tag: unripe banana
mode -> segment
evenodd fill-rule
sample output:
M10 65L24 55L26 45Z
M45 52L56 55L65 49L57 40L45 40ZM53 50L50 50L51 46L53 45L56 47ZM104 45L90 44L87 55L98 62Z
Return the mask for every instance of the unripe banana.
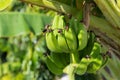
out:
M54 19L53 20L51 28L54 30L54 35L57 36L58 32L59 19L60 16L59 15L55 15Z
M64 28L65 24L63 18L63 16L59 16L58 30L58 34L57 38L59 47L64 51L62 52L67 52L68 53L70 51L65 37L65 32Z
M99 55L98 57L92 59L90 64L89 64L87 69L87 73L96 73L96 71L98 71L102 66L102 56Z
M46 60L45 61L48 68L51 72L57 75L59 75L63 73L62 69L58 67L50 57L51 56L47 56Z
M65 28L65 24L63 18L65 17L58 15L56 15L53 20L53 23L51 27L51 30L54 30L48 33L46 33L46 39L47 47L53 52L58 52L58 53L63 52L70 53L68 52L75 51L77 48L77 41L75 32L72 30L73 29L71 28L75 26L71 26L66 30Z
M51 58L54 62L59 68L63 68L70 63L67 63L66 56L65 56L67 53L55 53L51 52L50 56L51 54ZM67 57L68 57L68 56L67 55ZM65 55L64 55L64 54L65 54Z
M75 72L76 74L81 75L85 74L87 70L88 65L91 63L91 59L87 58L83 57L85 58L82 58L80 62L77 64Z
M95 42L94 43L94 47L93 45L92 52L90 54L91 57L94 58L95 58L100 55L101 47L101 45L99 43Z
M58 35L58 44L62 50L63 48L65 52L68 52L75 51L77 47L77 43L76 36L72 29L71 30L71 26L68 26L68 29L65 29L64 20L63 21L63 16L61 16L59 20L59 27L57 28L61 29L61 31Z
M96 42L95 41L91 54L90 52L91 61L90 65L88 67L87 72L90 73L94 73L101 68L101 67L103 63L102 56L100 54L101 48L100 44L99 44Z
M69 30L65 30L65 36L68 46L71 52L72 51L76 51L77 49L77 41L75 33L72 29L71 27L73 26L71 26L67 29Z
M79 50L81 50L85 48L86 47L88 38L87 31L84 24L83 23L79 23L78 29L79 27L78 32L78 36L77 34L78 41L78 46L79 44L78 49Z
M48 49L54 52L56 52L60 53L62 51L58 48L60 47L57 47L58 45L55 34L54 35L53 31L49 32L47 32L46 35L46 42Z
M90 55L91 52L93 48L95 39L95 35L91 32L89 32L88 42L86 47L78 53L80 53L79 56L80 54L80 59L83 57L87 56L85 55Z
M70 51L70 50L65 37L64 31L61 31L63 32L58 34L58 40L57 38L58 42L58 46L62 49L63 52L69 53Z
M69 25L73 27L71 27L72 29L75 33L75 34L77 38L78 33L79 27L78 27L80 22L76 19L73 17L72 18L69 22L71 24Z
M102 57L100 55L100 50L101 48L100 43L99 45L96 41L93 46L91 51L88 52L91 52L87 54L85 59L84 57L83 57L80 62L80 64L79 62L76 70L76 74L82 75L83 74L86 72L91 73L95 73L99 68L100 70L100 68L102 65ZM91 42L92 44L94 43L92 42ZM90 39L91 39L91 38L90 37Z
M83 49L87 44L87 38L88 40L87 36L88 38L87 31L85 28L85 25L84 24L79 22L78 20L73 17L70 21L70 25L74 27L71 27L72 29L75 33L77 40L78 45L77 46L77 50L79 51Z
M56 32L57 26L58 28L59 17L60 16L56 15L53 20L52 26L51 26L47 29L46 38L46 42L48 49L52 51L52 52L56 52L61 53L63 51L61 50L60 49L58 46L58 43L56 37L58 32Z
M78 43L78 47L77 45L78 48L78 52L79 51L86 47L87 43L88 37L87 31L84 24L79 22L78 20L73 17L70 21L70 25L73 26L72 29L72 31L73 29L75 33L78 40L77 39Z
M66 64L66 67L69 63L70 65L70 54L64 53L62 55L62 60L65 66Z

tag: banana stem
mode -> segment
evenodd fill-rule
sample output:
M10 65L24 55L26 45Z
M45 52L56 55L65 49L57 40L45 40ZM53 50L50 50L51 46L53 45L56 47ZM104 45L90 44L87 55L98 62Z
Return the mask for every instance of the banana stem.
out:
M106 0L94 0L95 2L101 10L106 18L110 23L116 27L120 27L119 25L120 25L119 21L120 23L120 15L119 17L120 13L119 15L119 10L115 8L117 7L114 6L113 0L111 3L109 0L109 2ZM116 12L116 13L115 14L115 12Z
M55 0L20 0L20 1L29 3L42 7L48 8L55 11L62 13L68 14L69 13L75 16L76 15L78 10L75 8L69 6L63 3L61 3Z
M69 80L75 80L75 77L74 70L73 68L69 74L68 73Z
M77 63L79 59L79 57L78 52L72 52L74 53L70 53L70 63Z
M79 59L78 51L77 53L76 51L71 53L70 54L70 64L74 64L78 63ZM75 67L72 67L69 72L68 74L69 78L69 80L75 80L75 72L74 74Z

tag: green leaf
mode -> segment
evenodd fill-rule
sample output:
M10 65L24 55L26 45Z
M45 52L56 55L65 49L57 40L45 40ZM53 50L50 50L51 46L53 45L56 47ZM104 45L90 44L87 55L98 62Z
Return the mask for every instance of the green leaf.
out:
M0 13L0 37L8 37L15 36L23 34L23 35L28 34L31 32L32 32L37 35L38 34L42 33L42 31L44 27L46 24L50 24L51 18L52 17L49 17L44 14L32 13L33 14L23 13L11 12L7 12L5 13Z

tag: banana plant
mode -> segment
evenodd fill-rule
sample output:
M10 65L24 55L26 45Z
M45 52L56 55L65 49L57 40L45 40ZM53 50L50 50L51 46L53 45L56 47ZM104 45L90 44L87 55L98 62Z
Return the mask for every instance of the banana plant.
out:
M90 26L91 30L93 30L97 36L98 35L100 38L101 36L101 41L104 45L108 45L110 46L105 46L109 48L109 47L113 49L110 49L114 52L116 53L114 54L119 54L119 35L116 35L116 33L119 34L119 30L118 27L119 29L119 0L115 1L116 0L111 1L111 2L106 0L104 1L94 0L94 2L97 4L94 6L98 6L100 8L96 10L95 9L93 6L93 13L90 17ZM37 4L40 6L50 7L56 11L60 12L60 11L66 14L69 13L73 14L74 17L74 13L73 13L75 9L73 10L72 11L73 7L72 9L69 5L69 9L70 7L71 9L70 11L68 8L68 5L65 6L64 4L62 5L63 9L60 8L56 9L51 7L51 5L47 5L46 3L42 4ZM54 3L54 0L49 2L54 5L58 3L57 7L58 5L59 7L59 2L55 1ZM31 3L35 4L37 2L35 1L23 0L29 3L33 2ZM101 3L104 3L105 7L105 9L107 10L102 9L104 8L104 6L100 6L104 4ZM118 21L118 22L112 23L115 22L111 20L113 20ZM113 18L107 17L107 16L111 16ZM114 17L117 16L118 16L118 19ZM75 1L79 3L79 1L77 0ZM115 26L117 27L118 26L117 30L115 27ZM114 33L111 33L111 29L112 31ZM93 1L88 1L88 2L92 2ZM79 9L77 6L76 9ZM110 13L107 15L106 14L106 13ZM104 27L104 26L108 26L109 27ZM97 13L99 12L102 14ZM78 12L77 10L76 14ZM114 18L116 19L111 19ZM100 24L103 23L105 24ZM44 1L46 0L42 0ZM112 14L111 12L112 10ZM112 44L111 42L112 40ZM99 3L101 4L98 4ZM99 17L100 16L102 17ZM101 34L103 35L100 35Z
M64 28L65 24L63 20L63 16L57 17L58 19L59 20L55 19L55 23L51 21L50 23L45 20L43 19L45 18L38 18L42 21L40 25L43 26L45 26L46 22L48 24L52 23L48 29L44 29L48 32L45 35L46 38L47 48L53 52L61 53L70 53L70 60L68 66L63 69L63 73L64 72L70 75L70 79L73 80L74 80L74 73L82 75L82 74L89 73L94 73L100 68L104 61L102 57L101 55L100 57L100 52L101 48L99 44L98 43L94 43L91 45L93 45L90 52L86 55L79 58L79 54L78 56L79 51L82 52L81 50L86 51L83 49L89 49L85 46L89 45L87 44L87 40L91 39L91 36L87 35L87 31L84 30L90 30L94 31L96 35L98 35L100 40L97 41L99 41L107 47L110 48L111 51L114 52L119 55L119 51L120 51L119 47L120 45L119 40L120 42L119 35L119 29L120 23L119 25L120 20L120 16L119 11L120 10L119 5L119 0L108 1L108 0L82 0L81 1L77 0L70 0L68 4L68 2L67 0L63 1L59 0L21 0L19 1L25 2L42 7L48 8L55 11L65 15L70 18L72 16L74 17L73 21L67 22L73 24L70 24L70 28L66 29ZM4 18L1 18L1 24L2 24L1 28L1 32L0 36L3 37L8 37L15 36L21 34L26 34L31 32L31 30L34 34L39 33L43 32L41 31L39 31L38 28L39 27L35 28L37 24L33 26L32 27L28 19L30 17L25 17L23 18L24 15L21 16L17 18L19 18L18 22L21 22L18 24L24 24L24 26L19 26L20 30L12 30L14 31L10 30L16 27L13 25L12 24L13 28L10 29L9 28L7 33L4 32L6 31L3 31L10 27L9 26L4 24L3 25ZM48 54L47 58L46 63L52 63L50 64L48 64L50 70L54 72L53 70L53 66L50 65L53 64L57 67L61 67L56 65L55 62L55 61L51 59L51 55L49 56ZM93 7L96 6L101 10L99 10L101 14L99 15L98 11ZM0 9L2 10L8 6L9 5L5 5L5 7ZM74 42L77 42L79 45L75 44L77 43L72 44L70 44ZM61 68L57 73L62 72ZM36 23L34 18L32 22ZM90 15L88 14L91 12L94 12ZM29 28L27 25L28 23L26 22L29 22ZM77 26L81 25L81 26L76 28L76 24ZM78 20L78 23L76 23L76 20ZM80 65L84 65L82 68ZM82 24L78 24L80 23L80 20ZM91 4L94 5L94 6L92 6L91 5ZM67 20L70 20L68 19L64 18ZM5 25L5 29L3 26ZM6 20L5 20L5 21L9 22ZM23 20L21 21L19 21L19 20ZM83 36L83 38L80 37ZM96 65L99 64L99 66ZM103 24L100 23L102 22ZM78 63L80 64L76 64L77 63ZM101 15L102 13L102 17ZM83 24L82 22L83 20ZM112 29L112 33L111 31ZM80 36L79 34L80 32ZM57 49L56 47L57 45Z
M71 7L71 5L68 5L64 3L60 2L56 0L57 1L51 0L52 1L44 0L35 0L37 1L31 0L21 0L21 1L29 3L39 5L37 6L42 6L46 8L49 8L58 12L63 13L67 15L69 14L70 16L70 14L74 16L80 16L80 8L82 11L84 7L83 7L86 4L83 3L85 2L89 4L93 4L93 6L95 2L96 3L95 6L96 6L100 9L95 10L95 9L94 5L91 12L92 12L94 13L90 13L93 15L88 16L89 14L85 14L83 15L87 18L84 19L87 19L85 23L87 22L87 25L90 19L90 24L89 24L91 29L98 35L100 36L102 40L101 42L106 45L110 45L105 47L110 47L113 49L111 50L115 52L115 54L119 54L119 48L118 48L120 44L119 43L119 35L115 35L118 31L119 33L119 18L120 20L119 16L120 18L119 11L119 0L115 1L117 0L110 1L106 0L102 1L96 0L81 0L81 2L78 0L76 0L76 6L76 7ZM89 9L90 5L86 5L87 6L84 8L88 8L83 12L85 13L89 13L89 10L86 10ZM103 25L101 24L99 24L99 20L102 21ZM114 32L112 33L110 32L111 29ZM116 44L114 46L115 47L111 47L113 46L112 44ZM108 43L108 42L112 42L111 41L114 43ZM105 26L110 26L108 27L103 27ZM79 6L77 6L78 4L81 5ZM104 6L101 5L105 4L104 5ZM108 31L106 31L106 30L110 30ZM82 7L79 7L81 6L83 6ZM100 13L101 13L102 14L98 14ZM104 35L99 35L102 34ZM74 1L75 1L75 0L72 0ZM105 11L104 9L105 7ZM102 15L102 16L100 15L103 14ZM100 16L102 17L98 17ZM104 29L105 31L104 33ZM106 37L107 35L107 39Z

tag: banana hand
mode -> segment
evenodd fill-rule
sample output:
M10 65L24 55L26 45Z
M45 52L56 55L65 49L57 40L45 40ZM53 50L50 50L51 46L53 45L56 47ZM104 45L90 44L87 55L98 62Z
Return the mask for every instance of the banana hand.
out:
M82 75L86 73L88 65L91 63L91 59L87 58L82 58L82 59L77 65L75 73L79 75Z
M49 70L53 73L57 75L59 75L63 73L62 69L58 67L50 57L51 56L47 56L46 61L45 59L46 63L46 64Z
M103 60L101 55L100 54L101 48L100 44L99 44L95 42L91 53L90 52L91 61L90 65L88 67L87 72L90 73L96 73L96 71L100 69L103 63Z
M98 57L94 58L91 59L91 63L89 64L87 69L87 73L96 73L101 67L103 63L102 60L102 56L99 55Z
M78 36L77 34L78 42L78 47L79 45L78 50L81 50L85 48L87 44L88 39L87 30L85 29L85 25L82 23L80 23L78 27L79 28L78 31Z
M63 68L67 65L69 64L68 61L69 60L71 59L66 60L67 57L70 57L65 55L67 55L67 53L55 53L51 52L50 56L53 61L59 68Z

